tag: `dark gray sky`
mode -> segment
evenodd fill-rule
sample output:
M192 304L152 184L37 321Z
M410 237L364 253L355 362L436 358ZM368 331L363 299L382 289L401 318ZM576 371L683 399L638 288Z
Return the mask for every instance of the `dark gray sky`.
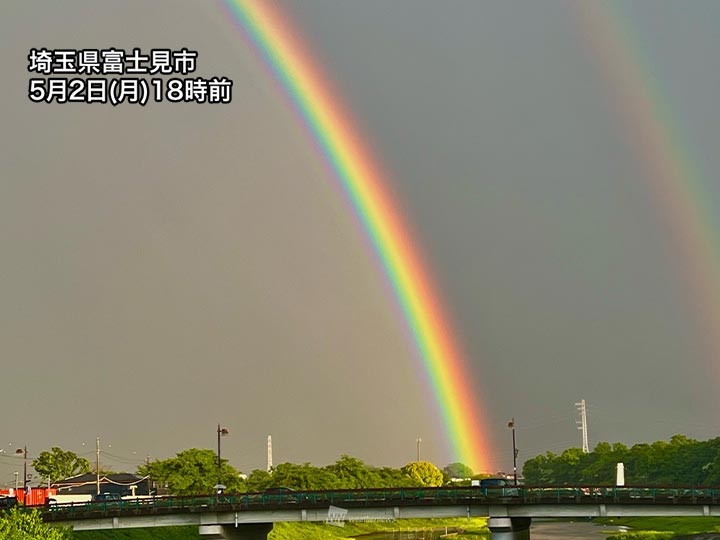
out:
M0 4L0 262L1 389L6 413L0 423L0 447L10 452L26 443L31 456L54 445L93 455L95 437L100 435L108 464L126 470L149 454L162 458L188 447L213 447L217 421L230 428L222 452L242 471L264 466L266 435L273 434L276 460L327 464L346 452L374 464L399 466L415 458L415 438L423 437L422 455L442 466L452 460L434 400L388 288L336 184L274 82L220 5L214 2L64 2L61 6L25 0ZM717 435L716 361L702 345L698 310L665 217L649 192L645 166L627 143L611 80L600 70L571 1L302 0L279 3L306 39L378 157L431 270L472 369L470 384L485 405L486 439L497 452L493 467L508 469L511 458L506 421L515 416L522 459L580 444L573 403L587 399L591 441L645 442L682 432L701 439ZM655 90L667 98L676 140L687 147L705 182L702 195L713 208L719 198L720 82L720 4L709 1L678 2L644 0L620 11L649 64ZM154 104L135 106L32 104L27 97L29 48L112 48L197 49L199 76L225 75L234 80L233 103L225 106ZM20 462L0 456L0 483L11 482Z

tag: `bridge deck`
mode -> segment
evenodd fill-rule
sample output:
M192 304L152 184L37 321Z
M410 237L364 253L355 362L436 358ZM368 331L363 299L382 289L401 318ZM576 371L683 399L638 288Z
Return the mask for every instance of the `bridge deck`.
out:
M141 498L107 502L54 504L42 508L44 520L51 522L77 522L114 517L147 517L157 521L181 521L185 523L200 523L199 514L233 514L235 520L270 514L293 516L290 520L316 521L325 519L330 505L355 512L373 509L376 514L397 518L442 515L474 515L483 516L496 515L538 517L553 516L573 517L608 515L717 515L720 511L720 487L660 487L554 486L519 486L498 488L462 487L381 489L268 493L252 493L202 496ZM164 520L162 516L182 516L182 520Z

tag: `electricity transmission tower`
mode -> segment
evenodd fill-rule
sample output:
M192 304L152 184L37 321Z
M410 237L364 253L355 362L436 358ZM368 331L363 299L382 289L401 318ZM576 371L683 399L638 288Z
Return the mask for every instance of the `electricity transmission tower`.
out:
M589 453L588 433L587 424L587 416L586 403L583 398L580 403L575 403L576 408L580 414L580 420L576 421L578 425L578 429L582 431L582 449L584 453Z

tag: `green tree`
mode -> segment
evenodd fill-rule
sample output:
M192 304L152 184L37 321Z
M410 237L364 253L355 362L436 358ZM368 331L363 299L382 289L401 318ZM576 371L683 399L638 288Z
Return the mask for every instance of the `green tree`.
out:
M357 489L377 487L385 487L380 477L374 468L368 466L361 460L347 455L343 455L333 465L329 465L325 469L337 479L338 487L344 489Z
M58 447L53 447L50 452L46 451L42 451L37 458L32 461L32 465L35 470L45 481L49 480L54 482L80 474L87 473L92 469L90 463L87 459L79 457L73 451L64 451Z
M334 489L340 487L337 478L331 473L324 468L315 467L307 463L303 464L283 463L274 468L272 472L272 487L287 487L305 491L327 489Z
M578 483L580 472L583 468L582 463L585 459L585 455L581 448L574 447L566 449L558 457L554 467L555 483L560 484L571 484Z
M375 474L377 478L377 485L371 487L414 487L417 483L408 476L404 474L401 470L388 467L375 469Z
M555 471L559 457L549 451L544 455L540 455L526 461L523 467L523 474L525 481L528 485L547 485L557 483Z
M420 481L414 480L400 470L388 467L380 468L370 466L358 459L344 454L333 464L322 467L316 467L307 463L303 464L283 463L274 468L269 472L262 470L254 470L248 477L246 486L249 491L262 491L271 487L287 487L299 490L339 489L351 489L397 487L411 487L420 485Z
M610 444L606 442L599 443L590 454L583 454L576 448L566 450L559 457L549 453L528 460L523 468L527 484L611 484L615 483L616 464L623 461L625 468L625 477L627 485L715 485L720 483L720 438L703 441L698 441L682 435L675 435L668 441L657 441L651 444L643 443L634 445L630 448L621 443Z
M43 521L38 511L27 512L21 511L17 508L14 508L8 512L0 512L0 540L67 540L71 538L69 530L61 527L47 525Z
M458 462L454 462L444 467L442 471L446 482L453 478L460 479L467 479L472 478L474 473L470 467L462 463Z
M247 490L251 492L259 492L273 486L273 479L271 473L264 470L257 469L252 471L248 477L246 484Z
M715 486L720 485L720 439L716 438L708 442L712 448L713 451L709 452L709 454L715 453L712 459L702 466L703 471L705 475L703 482L704 485L708 485Z
M684 435L681 434L677 434L672 436L670 441L670 445L677 446L681 446L697 444L698 442L697 440L691 439Z
M173 495L211 494L218 480L217 455L211 450L193 448L176 453L176 457L163 460L157 460L138 468L138 473L144 476L148 475L160 485L164 485ZM230 492L244 491L246 485L236 470L225 460L221 460L220 481Z
M443 482L443 476L441 471L432 463L426 461L410 462L401 469L402 473L409 477L419 485L431 487L441 486Z

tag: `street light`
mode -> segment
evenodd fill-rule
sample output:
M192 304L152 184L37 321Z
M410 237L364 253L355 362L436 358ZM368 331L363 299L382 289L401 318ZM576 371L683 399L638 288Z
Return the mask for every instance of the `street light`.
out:
M229 435L229 431L225 428L218 424L217 429L217 475L218 480L217 482L216 489L220 494L223 488L221 482L221 436Z
M15 452L16 455L24 455L23 481L23 501L26 506L27 504L27 479L28 481L27 474L27 448L25 445L22 449L18 448Z
M517 485L517 458L519 451L516 446L515 425L514 417L508 422L508 426L512 431L513 458L513 472L514 484Z

